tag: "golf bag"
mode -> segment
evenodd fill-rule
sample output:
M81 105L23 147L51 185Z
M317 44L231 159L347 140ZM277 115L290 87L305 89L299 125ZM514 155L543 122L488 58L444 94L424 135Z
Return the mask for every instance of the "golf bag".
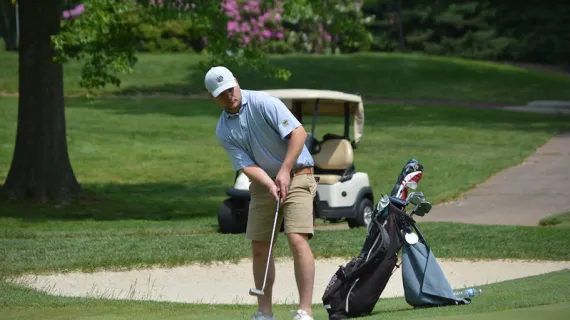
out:
M410 232L409 227L413 228L418 237L418 241L415 243L404 242L402 256L402 277L406 302L415 308L436 307L450 305L468 304L472 301L468 298L460 298L456 297L438 262L432 252L429 245L417 226L414 220L410 218L406 222L405 228Z
M406 213L396 207L385 196L376 207L362 248L359 254L344 266L340 266L329 282L322 298L323 304L329 315L330 320L346 319L371 313L393 272L398 260L398 254L404 242L403 236L401 231L403 220L407 217Z

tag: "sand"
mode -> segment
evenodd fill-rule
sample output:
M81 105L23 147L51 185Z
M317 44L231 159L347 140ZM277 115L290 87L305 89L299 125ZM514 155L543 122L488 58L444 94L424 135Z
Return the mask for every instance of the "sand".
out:
M254 286L251 271L251 261L243 260L238 263L219 262L208 265L195 264L170 268L153 268L122 271L104 271L88 273L75 272L43 275L27 275L11 280L42 291L64 296L163 301L212 304L256 304L256 298L249 295L249 289ZM501 260L495 261L469 261L437 259L453 288L460 288L487 284L546 273L563 269L570 268L570 262ZM277 277L274 289L273 299L275 303L297 303L298 297L291 259L281 259L276 262ZM316 261L316 270L315 287L313 299L314 303L321 303L322 294L331 277L336 271L339 265L347 263L347 259L327 259ZM381 297L403 296L401 268L397 268Z

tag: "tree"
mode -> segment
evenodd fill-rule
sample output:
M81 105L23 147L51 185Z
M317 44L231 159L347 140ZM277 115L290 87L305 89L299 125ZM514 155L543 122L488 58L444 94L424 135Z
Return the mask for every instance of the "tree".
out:
M92 0L84 4L82 17L76 20L72 15L62 24L62 0L32 1L19 1L20 30L19 75L19 88L18 121L15 147L9 172L0 193L8 197L17 199L30 198L43 202L68 203L82 191L72 169L67 149L63 81L63 64L71 59L78 59L84 61L81 85L93 93L108 84L120 85L118 74L131 71L136 62L133 27L140 19L160 20L171 14L177 14L189 4L182 1L164 1L159 5L149 3L140 5L134 1L112 0ZM210 58L207 63L246 64L263 68L269 65L255 62L263 59L261 51L241 45L241 53L229 52L227 48L238 48L236 39L227 38L225 24L227 19L214 1L195 1L196 10L191 10L189 14L208 31ZM274 76L285 76L278 69Z
M174 17L191 19L194 25L208 37L208 59L197 65L198 71L193 73L201 77L211 65L223 64L232 68L246 67L251 71L258 71L270 77L286 79L290 76L290 71L270 65L261 47L252 42L242 41L243 33L227 34L229 17L220 2L208 0L86 0L80 4L75 1L65 1L66 5L75 7L62 13L63 0L45 0L41 1L21 0L19 4L20 27L19 78L20 83L17 135L11 166L5 183L0 192L10 198L32 198L45 202L68 203L82 191L72 169L67 149L63 81L63 65L73 58L84 62L80 84L92 94L109 84L120 86L119 75L130 72L137 62L135 39L136 26L141 22L151 23ZM277 0L250 0L247 4L256 3L266 11L283 3ZM291 2L308 2L314 10L320 6L317 0L291 0Z
M17 31L16 10L11 0L0 0L0 35L4 38L5 46L5 51L18 51Z
M22 0L19 6L20 25L19 82L19 101L17 133L11 167L1 193L11 198L21 198L30 197L41 201L54 200L59 203L67 202L80 192L80 187L73 172L68 155L66 136L63 87L63 66L52 60L55 53L51 43L51 37L59 32L60 28L61 0L45 0L36 2Z

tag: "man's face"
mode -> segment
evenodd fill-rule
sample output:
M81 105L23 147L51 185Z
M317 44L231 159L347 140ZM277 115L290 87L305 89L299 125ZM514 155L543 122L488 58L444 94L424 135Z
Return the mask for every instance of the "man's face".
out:
M220 93L217 97L213 97L213 95L209 94L210 98L227 111L231 113L236 113L239 109L241 105L242 98L239 84L234 87L226 90Z

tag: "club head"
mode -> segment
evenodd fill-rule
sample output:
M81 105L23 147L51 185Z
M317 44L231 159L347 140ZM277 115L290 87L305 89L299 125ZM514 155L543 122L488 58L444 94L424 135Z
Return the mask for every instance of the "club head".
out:
M424 198L424 196L423 192L412 192L410 193L409 193L406 199L407 203L408 202L413 198Z
M424 200L423 199L420 203L416 204L416 206L413 210L411 214L414 214L418 216L423 216L428 213L429 213L432 207L431 203L428 202Z
M264 291L260 289L256 289L252 288L249 290L249 294L253 296L262 296L264 295Z

